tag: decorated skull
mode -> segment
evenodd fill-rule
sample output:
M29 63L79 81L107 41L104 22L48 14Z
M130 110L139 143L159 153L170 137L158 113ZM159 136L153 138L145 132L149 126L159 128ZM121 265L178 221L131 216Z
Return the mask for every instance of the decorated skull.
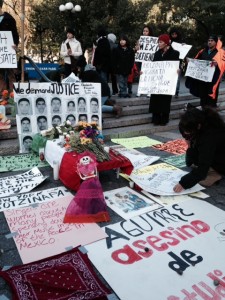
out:
M81 158L79 162L81 163L79 164L85 165L89 164L91 161L91 160L90 156L85 156Z

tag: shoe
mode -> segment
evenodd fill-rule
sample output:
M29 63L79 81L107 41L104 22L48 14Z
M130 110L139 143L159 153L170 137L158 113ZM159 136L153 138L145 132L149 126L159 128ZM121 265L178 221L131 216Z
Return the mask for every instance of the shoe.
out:
M116 112L116 118L119 118L122 114L122 107L119 105L114 105L113 109L114 107L114 110L115 114Z
M131 95L130 94L126 94L125 97L126 98L131 98Z
M140 94L136 94L136 97L140 97Z
M176 93L175 96L175 98L178 98L179 97L179 93Z
M218 172L211 168L210 168L208 172L207 177L203 180L198 183L201 185L207 187L212 186L214 184L219 182L222 178L222 177Z

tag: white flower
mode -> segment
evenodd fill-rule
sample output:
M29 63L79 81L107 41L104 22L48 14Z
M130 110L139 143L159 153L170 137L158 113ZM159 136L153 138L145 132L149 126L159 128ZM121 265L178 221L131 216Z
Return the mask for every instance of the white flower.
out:
M71 125L71 123L68 119L66 122L66 125Z
M47 134L47 130L43 130L41 132L40 130L40 134L43 136L46 136Z
M70 135L68 134L66 134L66 138L70 138Z

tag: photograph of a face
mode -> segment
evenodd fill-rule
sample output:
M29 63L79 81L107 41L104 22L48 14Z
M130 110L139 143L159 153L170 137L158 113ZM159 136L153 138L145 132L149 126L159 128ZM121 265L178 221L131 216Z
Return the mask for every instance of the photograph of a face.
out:
M161 207L162 207L162 205L153 200L148 198L128 187L125 187L121 188L105 192L104 194L106 203L108 207L109 207L122 217L127 220L134 217L150 211L152 211Z

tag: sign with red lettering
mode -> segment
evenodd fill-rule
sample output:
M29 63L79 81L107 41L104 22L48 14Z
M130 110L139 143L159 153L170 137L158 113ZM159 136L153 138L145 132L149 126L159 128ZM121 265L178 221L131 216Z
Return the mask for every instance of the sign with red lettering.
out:
M124 300L136 299L147 300L151 299L158 300L174 300L203 299L207 300L214 299L224 299L225 291L225 212L203 201L196 199L158 209L153 212L145 213L137 217L108 226L104 228L108 236L105 240L99 241L87 246L88 255L92 262L120 298Z
M8 224L11 232L17 235L13 237L23 263L27 263L35 261L58 254L80 245L84 245L106 237L106 235L102 229L95 223L87 224L78 223L76 224L63 223L63 219L68 206L74 195L71 194L45 203L40 204L36 207L28 207L10 210L4 212Z

